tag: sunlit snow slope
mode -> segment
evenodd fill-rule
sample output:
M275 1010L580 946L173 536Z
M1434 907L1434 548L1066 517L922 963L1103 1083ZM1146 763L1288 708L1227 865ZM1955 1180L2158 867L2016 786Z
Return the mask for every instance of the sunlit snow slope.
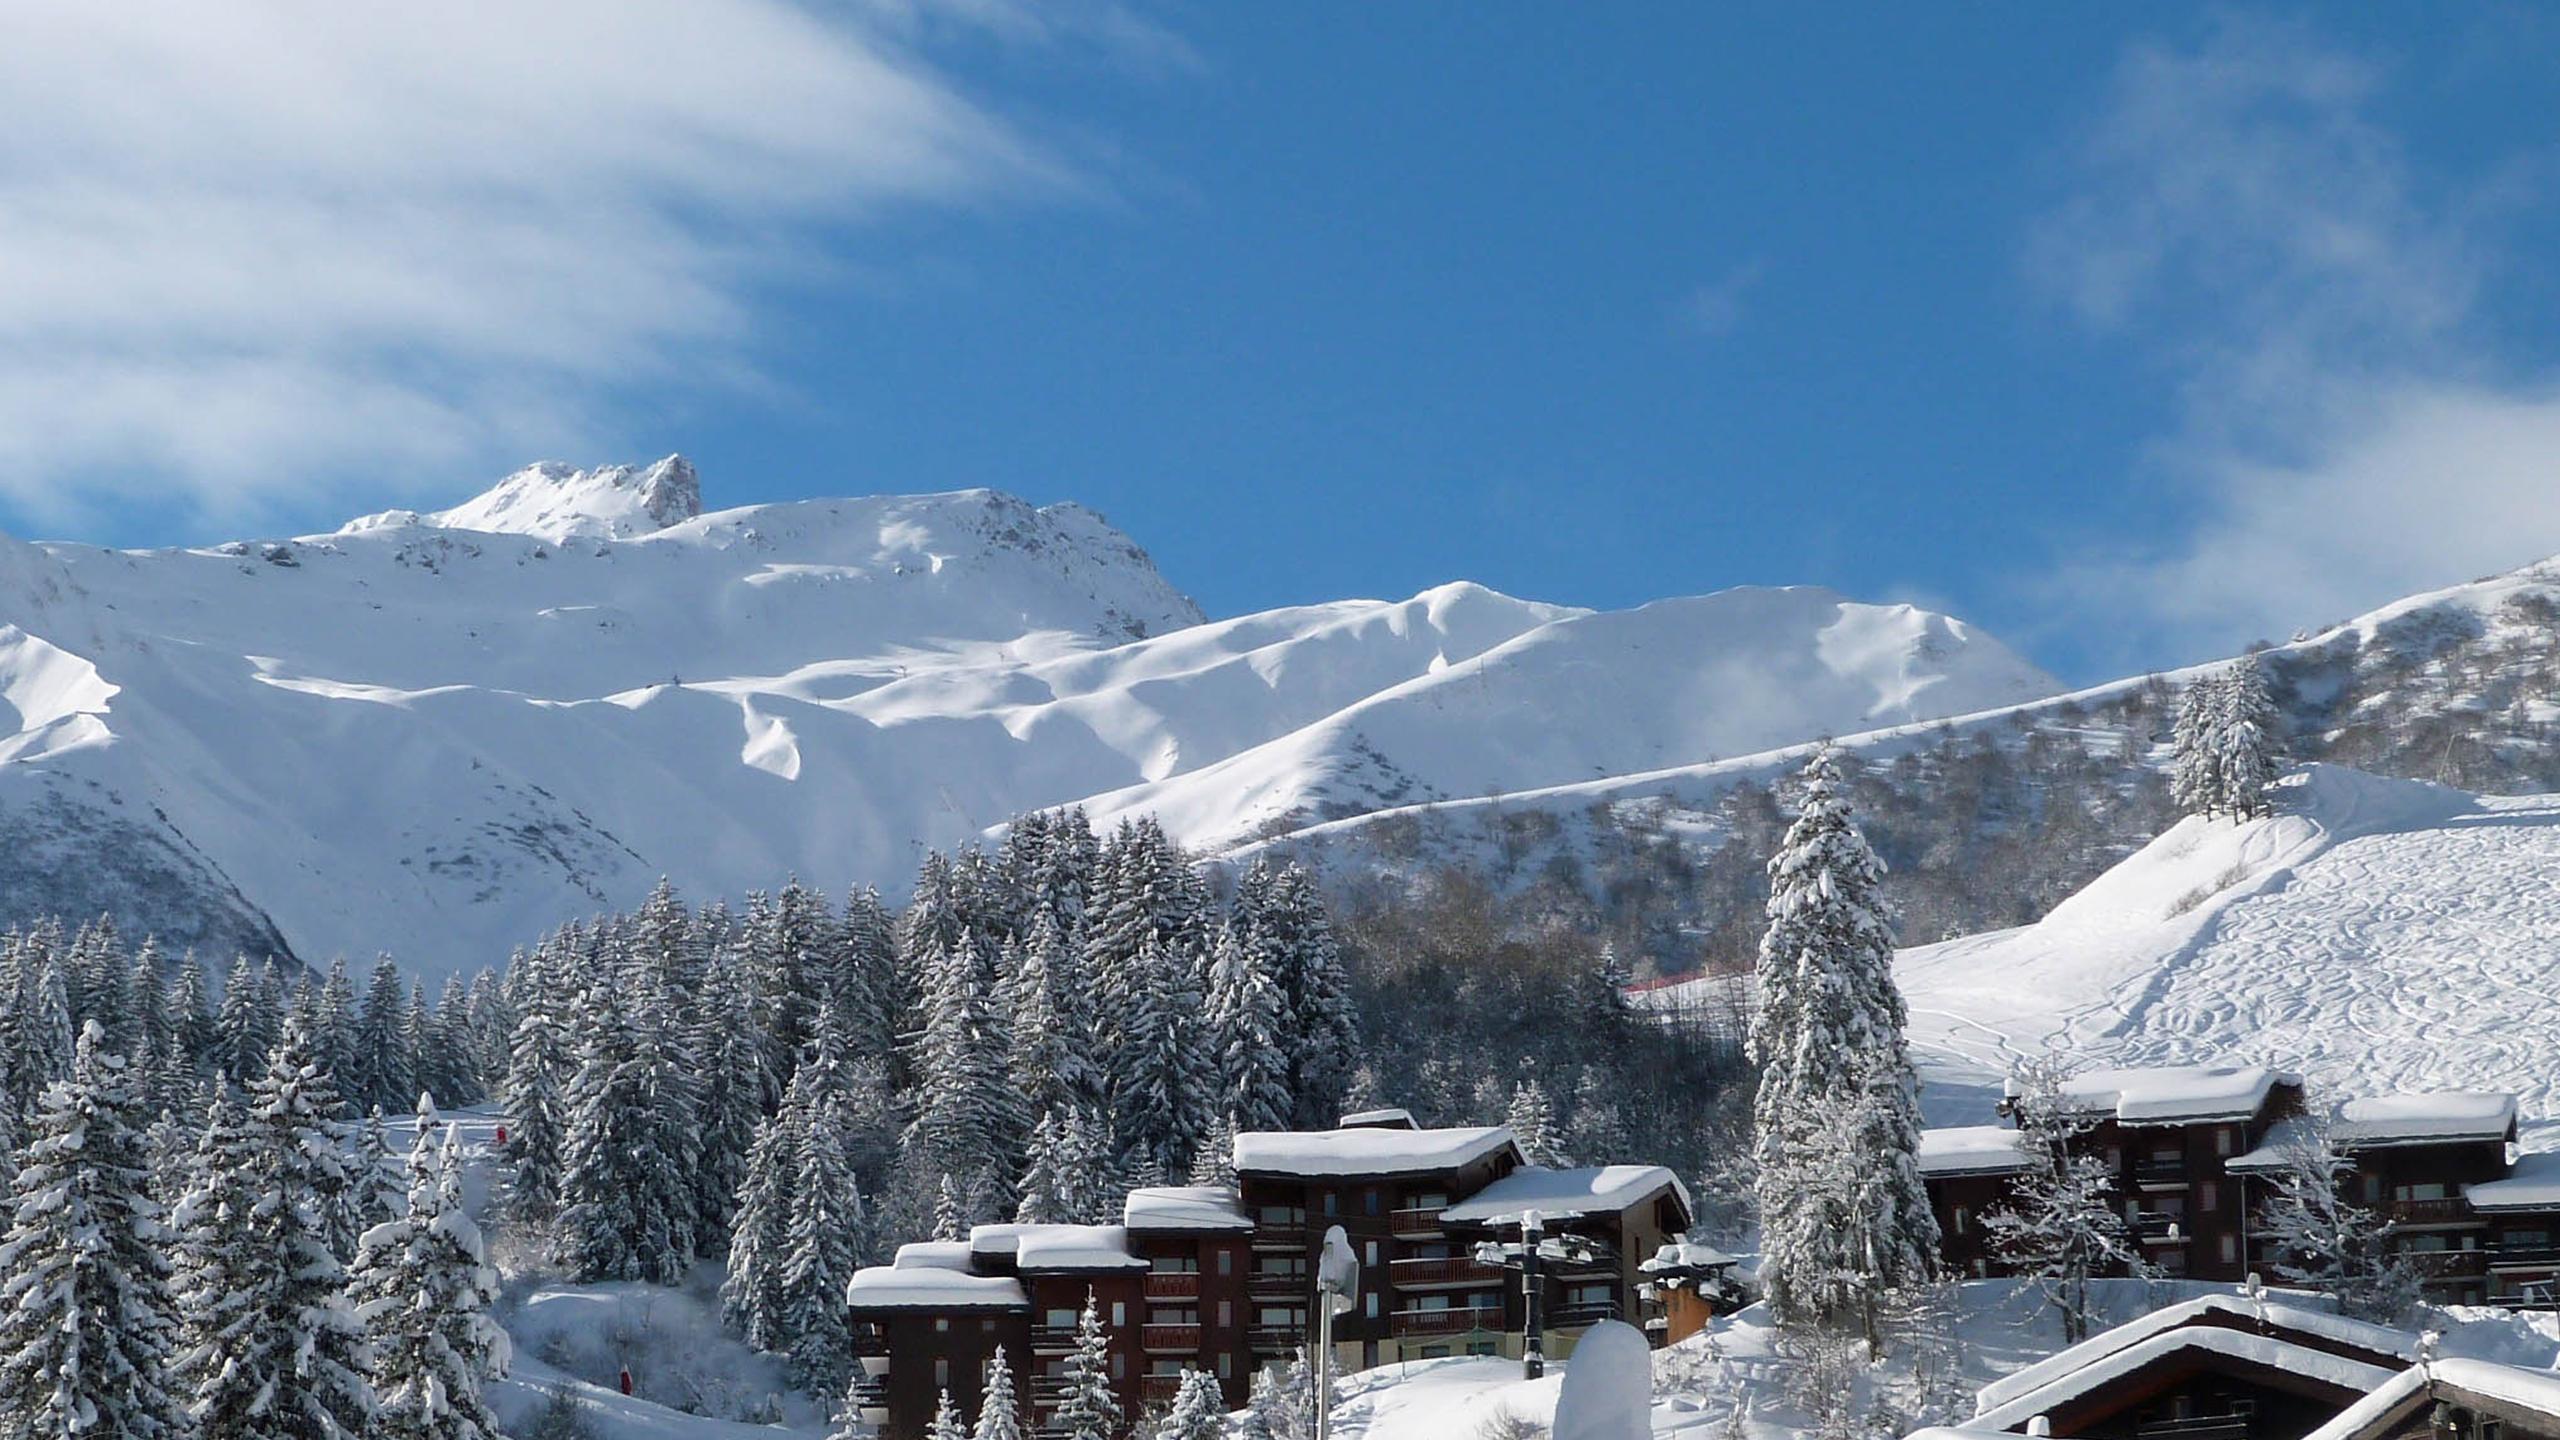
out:
M1086 801L1101 822L1150 811L1191 843L1214 847L1382 806L1546 787L2008 704L2052 692L2050 677L1962 623L1907 606L1864 606L1818 590L1741 590L1599 615L1451 584L1403 601L1353 600L1208 622L1127 537L1079 506L1037 507L993 491L763 505L705 513L693 468L673 457L647 467L532 466L449 511L374 514L325 536L144 553L0 540L0 919L107 911L173 947L289 949L307 960L386 949L432 973L486 964L563 919L636 901L661 872L695 895L734 895L794 873L823 886L903 883L923 846L962 843L1026 809Z
M2328 766L2309 766L2281 786L2282 813L2252 822L2188 818L2031 926L1905 951L1898 966L1918 1048L1952 1070L2000 1071L2011 1056L2051 1045L2091 1063L2171 1063L2235 1057L2294 1067L2340 1096L2461 1086L2515 1090L2529 1115L2560 1117L2560 863L2560 796L2485 797Z

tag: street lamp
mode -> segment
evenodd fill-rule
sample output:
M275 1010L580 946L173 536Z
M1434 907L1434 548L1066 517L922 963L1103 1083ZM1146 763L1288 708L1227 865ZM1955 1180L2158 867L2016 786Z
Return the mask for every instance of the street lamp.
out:
M1476 1244L1472 1258L1484 1266L1517 1269L1521 1272L1524 1305L1523 1374L1527 1380L1543 1376L1544 1267L1547 1263L1578 1264L1588 1263L1596 1253L1592 1240L1572 1233L1547 1237L1538 1211L1525 1211L1519 1222L1521 1238L1518 1242L1487 1241Z
M1342 1226L1334 1225L1325 1234L1317 1266L1317 1356L1315 1368L1316 1407L1314 1440L1329 1440L1334 1355L1333 1332L1335 1316L1351 1310L1358 1292L1359 1260Z

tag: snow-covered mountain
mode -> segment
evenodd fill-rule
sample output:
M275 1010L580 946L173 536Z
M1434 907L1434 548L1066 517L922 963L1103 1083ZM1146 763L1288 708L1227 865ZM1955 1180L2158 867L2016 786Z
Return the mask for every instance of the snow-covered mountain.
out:
M2055 690L2050 677L1964 623L1902 605L1861 605L1818 590L1739 590L1600 615L1451 584L1403 601L1343 601L1208 623L1135 544L1090 511L983 491L753 506L705 513L693 467L673 457L646 467L531 466L451 510L374 514L324 536L145 552L0 542L0 696L15 713L0 779L0 918L109 911L173 947L288 949L307 959L386 948L426 972L479 966L564 919L637 900L661 872L695 895L733 895L795 873L817 884L901 883L923 847L963 843L1028 808L1087 802L1099 821L1157 812L1183 840L1213 849L1387 806L1536 789L2014 703Z
M2462 1087L2516 1091L2528 1117L2560 1119L2560 1080L2551 1065L2560 1037L2560 796L2489 797L2314 764L2279 785L2280 812L2262 820L2186 818L2033 925L1903 951L1896 973L1912 1008L1914 1045L1947 1067L1998 1075L2013 1057L2054 1047L2089 1064L2175 1064L2227 1059L2282 1065L2343 1096Z

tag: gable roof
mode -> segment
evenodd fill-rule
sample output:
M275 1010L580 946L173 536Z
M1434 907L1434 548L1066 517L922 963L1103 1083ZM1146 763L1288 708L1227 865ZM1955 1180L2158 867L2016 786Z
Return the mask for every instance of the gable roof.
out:
M1236 1189L1225 1185L1141 1187L1130 1191L1124 1204L1124 1227L1130 1231L1243 1232L1253 1229L1252 1219L1243 1211Z
M1508 1149L1518 1155L1512 1131L1501 1126L1419 1129L1350 1127L1324 1131L1248 1131L1235 1135L1233 1155L1237 1172L1300 1177L1352 1177L1415 1174L1454 1170Z
M2370 1440L2389 1433L2403 1416L2432 1400L2451 1399L2473 1407L2533 1416L2560 1422L2560 1375L2482 1360L2439 1359L2405 1369L2306 1436L2304 1440Z
M2369 1391L2393 1378L2393 1370L2271 1336L2217 1326L2186 1326L2156 1333L2113 1351L1977 1415L1968 1425L2018 1431L2059 1405L2096 1394L2112 1383L2158 1365L2194 1357L2213 1357L2236 1369L2259 1371L2358 1395Z
M1694 1213L1687 1191L1674 1173L1665 1167L1628 1165L1564 1168L1525 1165L1442 1211L1442 1223L1499 1225L1517 1222L1530 1210L1544 1218L1564 1220L1621 1213L1667 1190L1678 1198L1684 1217Z
M2239 1320L2249 1325L2359 1351L2377 1360L2414 1360L2417 1340L2407 1332L2351 1319L2310 1306L2319 1302L2291 1295L2254 1302L2238 1294L2211 1294L2162 1308L2102 1332L1990 1384L1979 1391L1979 1405L1986 1418L1994 1409L2005 1410L2013 1401L2169 1332L2213 1327L2234 1334L2222 1321Z
M2062 1086L2062 1104L2075 1113L2089 1116L2110 1115L2124 1125L2179 1124L2250 1118L2263 1109L2276 1085L2300 1086L2300 1076L2260 1066L2203 1066L2199 1065L2106 1069L2083 1072L2067 1079Z
M1920 1132L1916 1159L1922 1175L1932 1178L2016 1174L2025 1168L2027 1160L2019 1130L1997 1125L1928 1128Z

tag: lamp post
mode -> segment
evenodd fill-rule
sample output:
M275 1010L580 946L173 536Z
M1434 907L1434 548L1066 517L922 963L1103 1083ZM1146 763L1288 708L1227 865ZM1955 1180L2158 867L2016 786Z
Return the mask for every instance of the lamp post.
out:
M1330 1416L1334 1355L1333 1332L1335 1316L1351 1309L1358 1291L1359 1262L1343 1228L1337 1224L1326 1231L1317 1266L1317 1355L1314 1368L1315 1400L1314 1440L1330 1440Z
M1594 1245L1587 1237L1567 1234L1547 1238L1541 1214L1533 1210L1524 1212L1519 1222L1521 1240L1515 1243L1488 1241L1477 1244L1473 1256L1478 1264L1520 1270L1524 1305L1523 1374L1526 1379L1539 1379L1544 1373L1543 1335L1544 1325L1544 1267L1546 1263L1582 1263L1594 1258Z

